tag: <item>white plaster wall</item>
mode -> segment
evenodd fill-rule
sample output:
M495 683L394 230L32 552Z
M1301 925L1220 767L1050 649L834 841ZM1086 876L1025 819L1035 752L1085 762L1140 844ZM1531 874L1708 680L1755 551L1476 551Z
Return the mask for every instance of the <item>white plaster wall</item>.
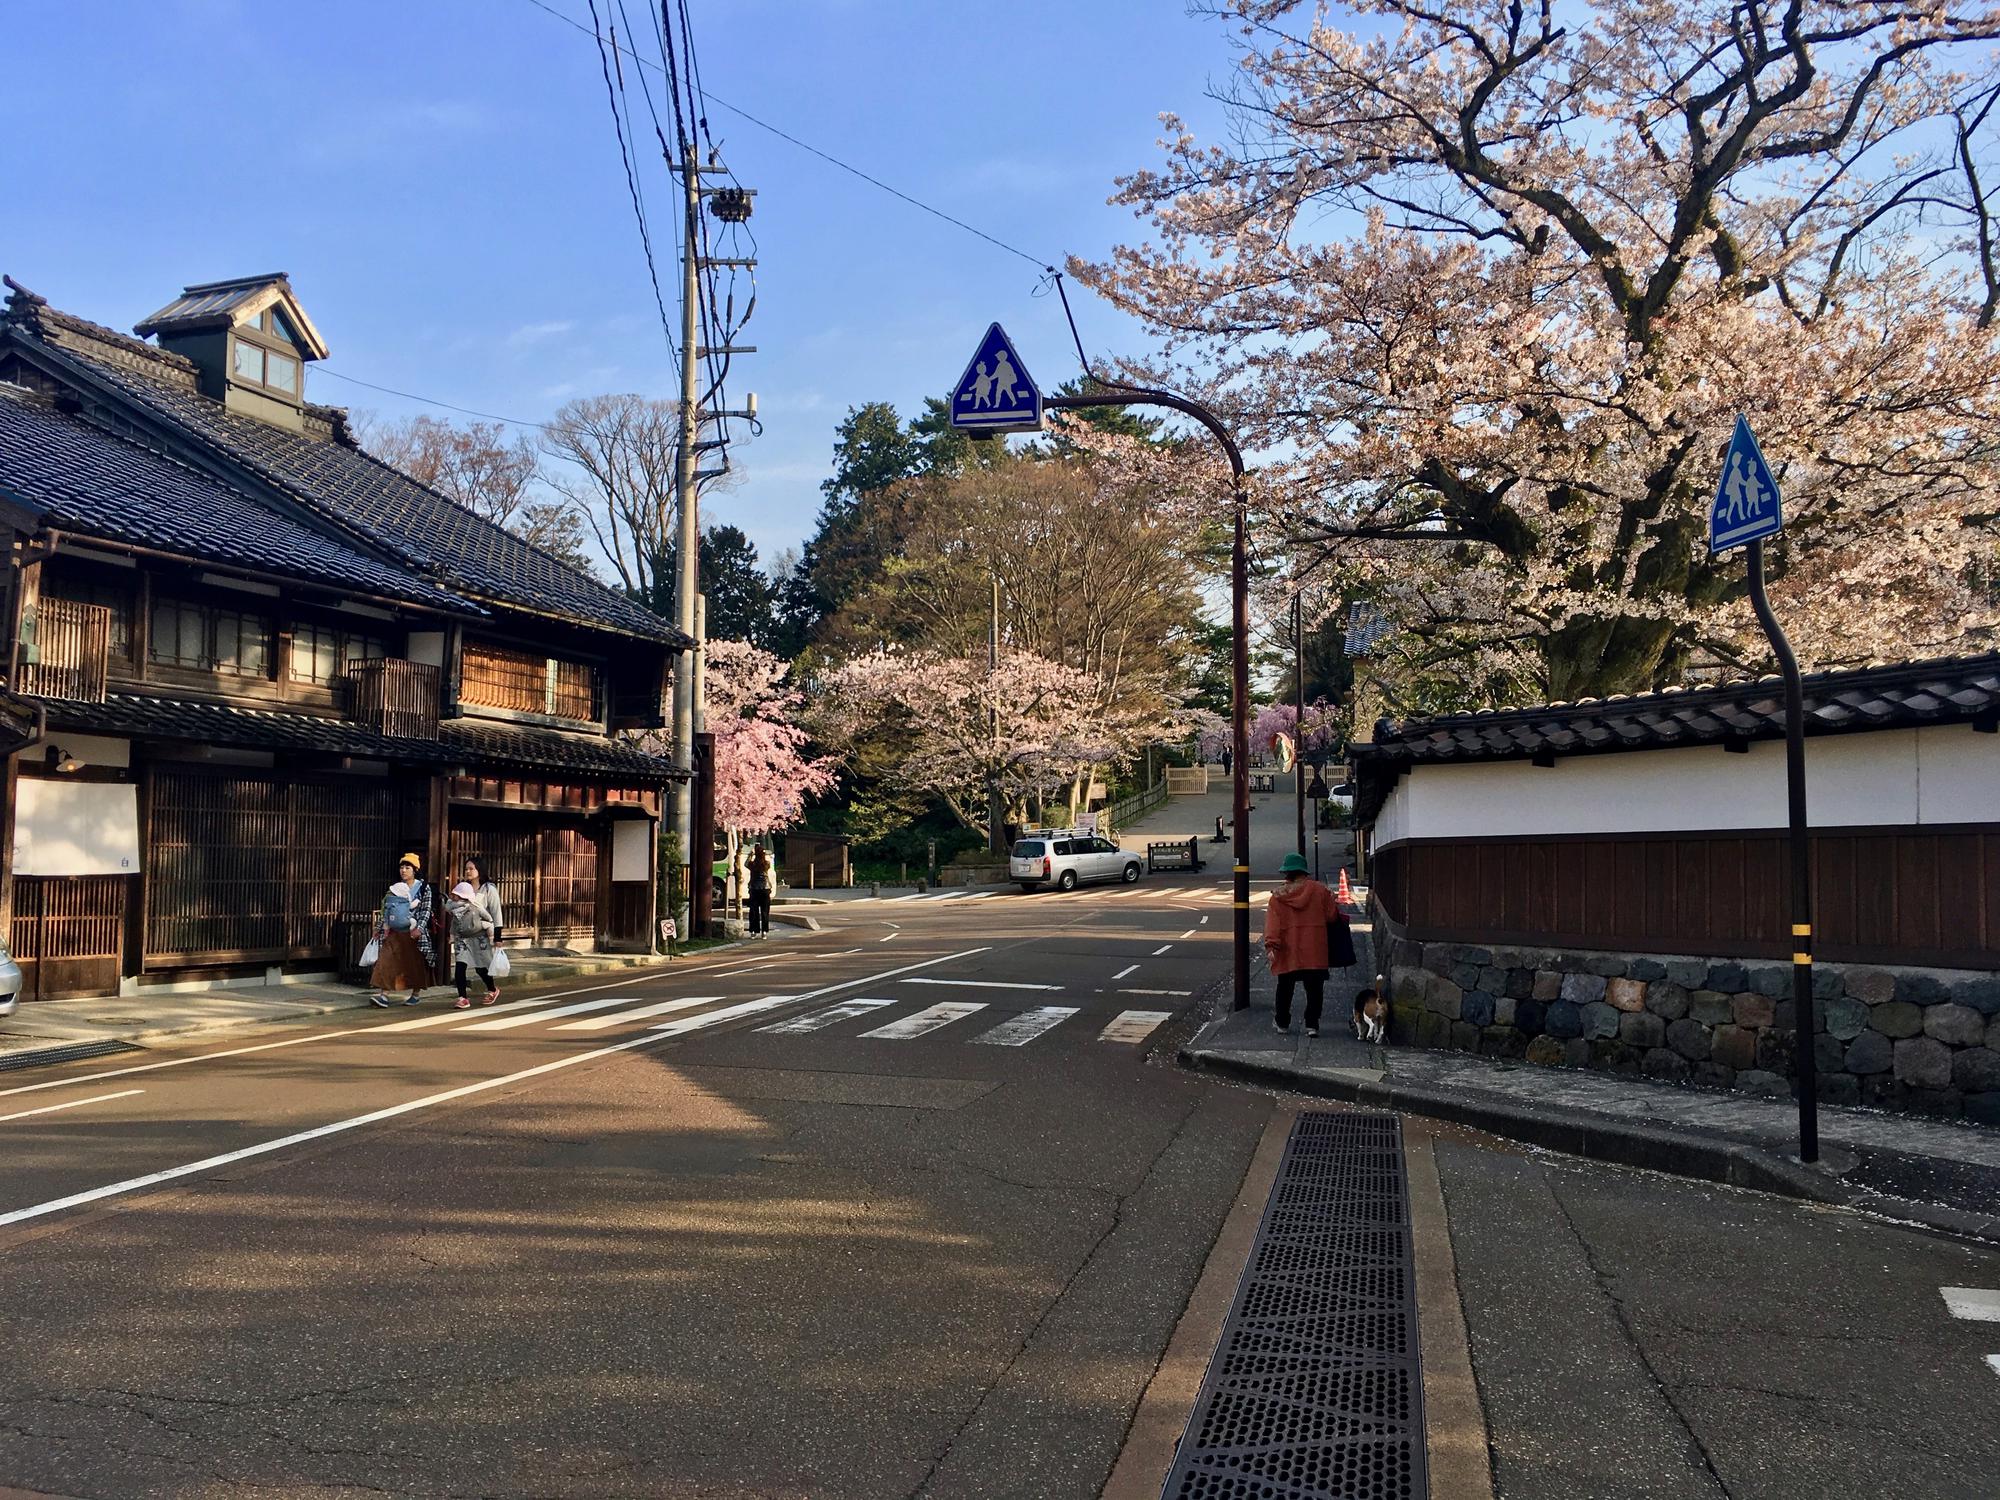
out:
M16 875L66 876L136 873L140 867L135 785L23 777L18 784L13 870Z
M1661 832L1782 827L1787 819L1783 743L1765 741L1738 755L1713 746L1561 758L1549 769L1520 762L1415 767L1404 776L1376 824L1376 848L1404 838L1455 838L1607 832ZM2000 820L2000 736L1975 734L1969 726L1941 726L1809 739L1806 747L1808 814L1812 826L1899 826Z
M627 818L612 822L612 847L611 878L613 882L628 882L645 881L650 873L651 833L652 825L649 820Z

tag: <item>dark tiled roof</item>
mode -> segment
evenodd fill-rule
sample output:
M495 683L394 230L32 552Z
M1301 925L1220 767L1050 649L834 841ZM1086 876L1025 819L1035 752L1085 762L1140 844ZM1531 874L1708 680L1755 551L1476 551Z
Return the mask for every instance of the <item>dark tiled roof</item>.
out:
M242 465L346 525L360 531L458 591L539 613L558 615L619 633L674 642L680 633L652 612L353 447L297 433L233 412L195 392L149 378L124 366L93 362L98 370L127 394L188 432L197 442Z
M1777 675L1686 689L1378 723L1374 743L1354 747L1363 782L1356 809L1363 822L1373 818L1401 771L1414 765L1497 761L1778 739L1784 736L1783 686ZM1803 680L1806 735L1814 736L1883 728L2000 720L2000 652L1809 674Z
M437 766L499 767L626 778L646 784L681 779L670 762L621 743L587 735L459 720L443 722L438 740L393 737L348 721L290 711L253 709L217 702L110 693L102 704L55 700L47 705L51 729L172 740L247 749L314 752Z
M461 612L484 613L483 609L419 576L350 548L178 462L46 406L21 389L0 384L0 488L45 513L47 523L63 531L319 582L372 595Z

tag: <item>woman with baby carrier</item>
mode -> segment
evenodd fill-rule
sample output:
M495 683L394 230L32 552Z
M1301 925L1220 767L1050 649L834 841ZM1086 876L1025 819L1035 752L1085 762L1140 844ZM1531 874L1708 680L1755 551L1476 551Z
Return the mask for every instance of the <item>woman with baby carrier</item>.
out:
M496 947L502 916L498 889L487 881L480 860L470 857L464 861L461 881L453 887L447 907L450 916L458 1009L469 1008L468 968L476 972L484 988L483 1005L494 1005L499 999L495 970Z
M379 954L371 970L371 983L376 987L370 1003L381 1008L392 1005L391 993L407 990L406 1005L418 1004L423 990L432 983L436 952L429 929L435 900L431 885L421 877L421 859L415 852L404 853L398 865L398 880L388 888L377 914L373 940Z

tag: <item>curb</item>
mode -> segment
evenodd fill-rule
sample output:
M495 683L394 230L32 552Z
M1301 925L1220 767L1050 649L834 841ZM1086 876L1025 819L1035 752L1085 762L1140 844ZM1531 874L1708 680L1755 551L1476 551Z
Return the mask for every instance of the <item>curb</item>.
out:
M1810 1202L1856 1209L1953 1237L2000 1245L2000 1217L1976 1215L1938 1205L1853 1188L1824 1171L1753 1146L1660 1126L1616 1121L1578 1111L1495 1103L1421 1085L1330 1077L1251 1061L1190 1044L1181 1048L1176 1059L1186 1069L1323 1098L1425 1116L1584 1159L1649 1170Z

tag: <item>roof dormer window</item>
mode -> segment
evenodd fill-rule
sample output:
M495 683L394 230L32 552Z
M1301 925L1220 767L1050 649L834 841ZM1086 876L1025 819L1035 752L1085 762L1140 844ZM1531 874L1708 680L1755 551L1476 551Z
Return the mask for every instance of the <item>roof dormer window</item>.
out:
M285 276L275 274L191 285L176 300L135 327L139 335L157 334L162 346L185 356L196 365L203 393L237 411L295 429L300 428L306 363L326 357L327 349L294 296Z
M299 362L295 356L249 341L240 332L234 336L233 371L235 378L295 398L299 392Z

